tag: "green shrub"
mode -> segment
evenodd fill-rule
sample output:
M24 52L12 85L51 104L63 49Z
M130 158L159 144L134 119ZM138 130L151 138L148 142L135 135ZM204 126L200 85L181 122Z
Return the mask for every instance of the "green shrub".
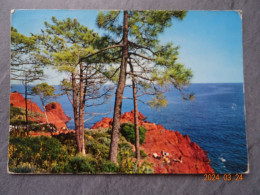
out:
M68 160L68 155L67 151L62 148L62 144L57 139L53 138L46 137L40 136L42 137L25 137L27 138L19 137L10 137L9 146L9 167L17 167L23 163L27 163L35 165L37 169L42 169L47 172L51 172L54 167L58 165L64 167Z
M130 143L135 144L135 133L134 124L126 123L125 123L121 125L121 131L122 135L127 139L125 140L132 142ZM145 138L145 134L147 130L143 127L139 127L139 140L141 145L144 142Z
M70 156L74 156L76 155L78 151L77 148L76 135L72 133L68 133L70 134L61 134L53 136L54 138L58 139L61 143L63 147L68 153Z
M84 134L84 136L87 137L88 136L92 136L93 134L93 132L91 131L86 131L85 129Z
M153 169L153 165L152 163L148 163L147 161L142 162L144 163L140 163L138 168L136 172L136 173L141 174L151 174L155 171Z
M110 126L107 131L108 134L111 135L112 135L112 128Z
M9 171L11 172L18 173L31 173L35 172L36 168L35 166L30 164L31 163L23 163L21 164L16 167L10 167Z
M82 156L78 155L71 158L65 168L65 172L78 173L103 173L107 172L109 173L113 172L117 172L118 168L117 165L108 160L106 160L97 155L97 156L94 157L90 156Z
M128 150L126 149L131 150L132 150L132 145L128 144L130 143L125 142L121 142L120 144L119 142L119 149L121 149Z
M135 173L142 174L148 174L153 173L153 164L145 161L141 163L137 164L137 163L134 159L133 155L132 155L130 150L126 149L128 150L121 149L119 153L120 159L119 157L118 166L118 173L135 174Z
M86 139L85 143L86 145L86 150L89 154L90 153L95 156L98 155L99 155L103 158L108 159L109 155L109 146L108 146L97 141L93 139Z
M98 141L102 144L107 145L105 146L110 146L111 140L110 138L105 137L101 137L96 140Z
M148 155L142 150L140 150L140 154L141 158L146 158Z
M21 108L17 107L14 107L11 103L10 105L10 119L13 119L11 118L16 117L20 115L23 115L24 113Z
M80 156L75 156L70 159L67 166L66 166L65 170L66 172L79 173L95 173L96 168L96 164L95 160L90 158L85 157L78 155Z
M25 117L26 110L25 108L15 107L12 105L14 104L10 104L10 124L12 125L21 124L23 124L21 123L26 124L25 119L26 115ZM41 116L41 117L45 115L35 112L31 112L29 107L28 112L28 116L31 118L37 118ZM30 122L35 123L35 122L30 121Z
M62 162L55 163L57 162L51 164L51 173L63 173L65 169L66 164L65 164Z
M97 132L99 133L92 134L92 137L95 139L102 138L106 137L104 138L110 138L110 135L106 133Z
M117 172L118 168L116 164L115 164L110 161L105 161L101 166L101 172L111 172L109 173L113 172Z
M12 119L10 119L10 125L19 126L21 126L25 128L26 124L26 121L24 119L18 118L19 119L14 118ZM29 125L34 124L35 124L37 123L30 120L28 122Z

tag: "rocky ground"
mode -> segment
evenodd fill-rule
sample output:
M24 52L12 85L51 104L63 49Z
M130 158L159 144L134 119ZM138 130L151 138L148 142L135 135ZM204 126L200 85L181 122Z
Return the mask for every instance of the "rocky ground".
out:
M154 173L164 173L187 174L195 174L214 173L214 171L211 167L209 163L210 161L207 156L207 153L202 149L194 142L191 142L189 136L187 135L184 136L177 131L165 129L161 124L157 125L151 122L145 121L146 117L143 114L139 113L139 125L144 127L147 129L145 142L140 146L148 155L148 162L154 163ZM66 127L66 123L71 119L67 116L66 116L61 106L58 102L53 102L45 106L47 115L50 123L53 123L60 131L62 127ZM41 115L37 118L31 118L31 120L43 123L46 123L46 119L43 112L36 103L34 103L27 99L28 103L28 108L29 112L39 113ZM14 92L10 94L10 104L16 107L25 108L25 101L22 95L18 92ZM106 117L99 121L90 129L108 128L112 126L113 119ZM134 122L134 115L133 111L122 114L120 122L123 123ZM153 153L161 154L161 150L169 153L169 158L170 162L166 163L161 159L156 159L153 157ZM182 162L177 161L181 156Z
M177 131L169 130L165 129L162 125L149 122L144 120L146 117L139 112L139 124L147 129L145 142L141 145L141 149L143 149L148 155L148 162L152 162L154 165L154 172L159 174L164 173L187 174L195 174L214 173L214 171L211 167L209 163L210 162L205 151L199 147L196 143L190 141L188 134L184 136ZM108 128L112 125L113 119L107 117L100 121L93 126L92 129L104 128ZM164 163L162 159L156 159L153 157L153 153L161 153L162 150L170 154L169 155L170 163ZM121 117L121 123L134 122L134 115L133 111L124 113ZM182 158L182 162L174 161L179 159L180 156Z

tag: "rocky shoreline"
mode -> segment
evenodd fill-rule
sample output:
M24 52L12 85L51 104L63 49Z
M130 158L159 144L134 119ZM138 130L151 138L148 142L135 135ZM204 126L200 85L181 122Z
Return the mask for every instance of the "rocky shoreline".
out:
M147 161L154 164L154 173L161 174L171 173L176 174L196 174L215 173L209 163L210 161L207 156L207 153L194 142L191 141L188 135L184 135L184 136L177 131L165 129L162 125L145 121L146 117L142 114L140 112L138 117L139 121L139 125L144 127L147 129L145 141L140 147L148 156ZM70 119L64 112L61 106L58 102L52 102L45 106L49 122L54 124L58 129L62 129ZM46 123L46 119L43 112L36 103L27 100L28 102L28 111L38 113L41 115L36 118L30 118L30 120L39 122L40 123ZM17 92L10 93L10 103L15 107L25 108L25 101L23 96ZM112 126L113 119L106 117L94 125L91 129L108 128ZM120 122L123 123L134 123L134 111L123 113ZM153 157L153 153L161 154L161 150L169 153L169 163L164 163L162 159L157 159ZM183 162L175 161L181 157Z
M161 174L171 173L176 174L197 174L214 173L213 169L209 163L210 161L207 156L207 153L202 149L194 142L191 142L189 136L187 135L184 136L177 131L169 130L165 129L161 124L157 125L151 122L145 121L146 117L143 114L139 113L139 124L147 129L145 141L140 147L148 154L148 162L153 163L154 165L154 173ZM113 119L107 117L104 118L93 126L92 129L104 128L108 128L112 125ZM165 164L162 159L156 159L153 157L153 153L161 153L161 151L165 151L169 154L170 164ZM134 111L123 113L120 122L123 123L134 122ZM174 161L181 156L182 158L182 162Z

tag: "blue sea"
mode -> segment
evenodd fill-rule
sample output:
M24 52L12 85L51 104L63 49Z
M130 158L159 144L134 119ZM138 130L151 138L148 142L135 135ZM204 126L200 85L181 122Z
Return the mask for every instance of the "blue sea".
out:
M188 134L192 142L196 142L203 149L208 152L208 156L211 161L211 165L216 173L241 173L247 171L247 165L248 161L247 156L246 131L245 126L244 99L243 83L230 83L221 84L217 84L191 84L188 90L195 93L195 99L192 101L183 101L177 90L173 90L165 94L168 100L168 106L159 110L151 108L147 105L139 103L139 111L145 115L148 121L158 124L162 124L166 129L178 131L183 134ZM85 127L89 128L95 123L99 121L104 117L113 117L113 111L114 95L107 103L101 106L88 108L85 112L105 113L111 111L106 115L98 115L85 123ZM72 107L66 96L61 96L53 101L59 101L65 112L69 117L73 118L73 114ZM123 101L122 113L131 111L133 108L133 102L127 99ZM12 85L11 91L24 92L24 87L20 85ZM132 92L130 88L126 88L123 96L132 97ZM41 105L38 97L30 96L31 100ZM67 126L72 129L74 128L73 120L68 122ZM147 101L152 98L148 96L142 98ZM59 91L56 85L57 93Z

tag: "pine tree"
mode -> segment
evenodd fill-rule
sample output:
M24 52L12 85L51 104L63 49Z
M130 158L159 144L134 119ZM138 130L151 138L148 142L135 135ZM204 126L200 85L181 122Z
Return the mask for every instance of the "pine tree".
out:
M74 120L78 150L78 152L84 155L85 154L84 133L85 111L85 107L95 106L102 104L110 97L112 88L110 86L104 85L107 81L101 72L101 64L105 57L98 57L94 54L98 53L98 48L104 40L98 36L98 34L82 25L75 19L73 20L69 18L60 21L53 17L52 18L52 23L45 22L46 29L42 30L42 34L37 37L42 46L42 50L37 57L44 63L50 65L59 71L65 72L69 75L68 79L63 80L60 87L67 96L72 104L74 116ZM110 55L107 52L106 55Z
M45 106L47 102L49 99L54 97L55 96L54 91L55 93L55 87L51 86L46 83L43 83L39 84L32 88L32 90L31 90L33 95L38 95L41 101L43 109L44 109L44 113L46 118L47 125L50 127L49 125L49 121L46 113L46 109Z
M36 38L35 36L31 36L29 37L24 35L20 33L13 27L11 27L11 71L10 69L11 75L11 80L16 81L17 81L23 85L24 87L25 104L26 126L27 135L29 134L28 115L28 96L30 92L30 87L29 85L34 82L34 81L43 79L43 73L42 66L41 62L37 60L36 54L38 49L37 48L37 43Z
M166 28L171 26L174 19L182 20L187 13L183 11L124 11L123 13L119 11L111 11L109 12L100 12L97 19L98 26L112 34L110 37L116 41L113 42L121 45L121 64L115 100L113 121L112 130L112 136L110 150L110 160L115 163L117 162L117 153L121 111L123 96L127 74L131 75L133 87L133 94L135 102L135 124L136 132L138 132L137 115L138 117L136 90L136 78L142 79L143 86L150 90L153 89L155 97L151 104L152 106L156 106L160 104L165 104L166 102L161 89L160 84L170 83L184 94L182 89L185 84L188 84L192 75L191 70L186 69L183 65L176 63L176 48L171 44L161 45L158 36ZM131 63L129 72L127 72L127 65ZM139 151L137 148L137 158L140 158ZM134 70L134 62L136 67L137 65L139 70ZM140 139L136 138L136 147L139 147L137 141ZM123 20L119 19L122 15ZM140 65L142 64L147 64L144 66ZM138 133L135 134L138 138ZM139 71L139 74L135 73Z

